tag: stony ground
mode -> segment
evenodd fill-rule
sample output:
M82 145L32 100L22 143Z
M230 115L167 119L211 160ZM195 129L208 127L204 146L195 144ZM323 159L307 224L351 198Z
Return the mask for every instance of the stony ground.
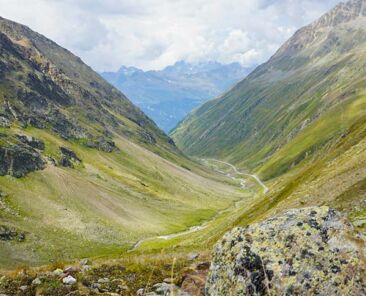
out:
M66 295L171 295L172 291L177 296L193 295L195 296L204 295L205 282L210 264L209 262L201 262L204 258L197 254L190 254L184 258L174 259L167 264L163 262L153 264L149 263L127 264L127 267L119 262L111 262L103 264L94 263L87 259L83 259L79 263L65 266L58 264L38 270L21 269L15 272L7 273L0 277L0 296L6 296L18 295L22 296L45 295L45 296Z
M218 242L211 257L208 253L183 255L161 254L153 260L148 256L121 261L115 260L106 262L84 259L79 262L68 265L56 263L52 266L36 269L20 269L16 272L0 274L0 296L11 295L29 296L38 295L93 295L188 296L265 295L366 295L365 240L340 213L327 207L312 207L301 209L294 209L259 223L253 224L244 228L237 228L226 234L222 240Z

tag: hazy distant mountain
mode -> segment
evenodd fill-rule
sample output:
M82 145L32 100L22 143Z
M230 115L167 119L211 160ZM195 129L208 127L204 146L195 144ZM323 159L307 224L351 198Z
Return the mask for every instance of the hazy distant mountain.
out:
M209 62L193 64L181 61L173 65L167 67L160 71L145 71L132 67L126 67L122 66L119 71L102 73L103 77L122 91L163 129L168 132L194 108L198 106L207 100L216 96L227 90L237 82L245 77L252 69L244 67L237 63L226 64L226 65L216 62Z

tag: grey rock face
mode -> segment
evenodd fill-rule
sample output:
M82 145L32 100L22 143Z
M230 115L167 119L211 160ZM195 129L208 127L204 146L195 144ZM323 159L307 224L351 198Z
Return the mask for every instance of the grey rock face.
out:
M291 210L280 216L243 228L237 228L226 234L222 240L216 245L206 287L207 295L365 295L366 285L363 255L365 248L365 242L360 236L356 234L352 226L340 213L326 207L308 208Z
M81 160L73 151L69 149L64 147L60 147L60 151L62 156L59 164L65 167L73 167L75 162L81 162Z
M20 242L24 241L25 239L25 234L23 233L19 233L16 229L10 228L6 226L0 225L0 240L5 241L9 241L16 240Z
M86 146L90 148L95 148L101 151L110 153L116 149L116 147L115 143L111 140L106 139L101 137L102 138L96 139L98 140L90 139L86 144Z
M9 128L11 123L9 119L4 115L1 115L0 113L0 127L2 127Z
M43 141L35 138L33 137L28 137L24 135L17 135L18 140L25 144L30 146L35 149L42 150L46 149L45 148L45 145Z
M0 146L0 176L9 175L16 177L20 177L24 176L28 173L34 171L43 169L45 165L44 161L40 153L39 153L30 147L17 145L13 145L6 147Z

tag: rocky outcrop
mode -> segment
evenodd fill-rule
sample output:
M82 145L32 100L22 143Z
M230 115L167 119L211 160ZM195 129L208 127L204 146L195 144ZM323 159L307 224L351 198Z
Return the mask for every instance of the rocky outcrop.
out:
M16 135L17 139L23 143L30 146L31 147L38 150L42 150L42 152L45 148L45 145L43 141L35 138L34 137L30 137L23 135Z
M0 240L5 241L10 241L15 240L21 242L25 240L25 233L21 232L20 232L14 228L10 228L6 226L2 225L0 225Z
M340 213L326 207L309 208L290 210L284 214L244 228L237 228L226 234L222 240L216 245L206 287L207 295L365 295L366 289L364 252L366 243L354 230L352 226Z
M45 166L45 164L41 154L32 148L26 145L14 145L7 146L0 146L0 176L9 175L16 177L20 177L24 176L28 173L34 171L43 169Z
M116 148L116 146L114 142L103 137L101 137L96 140L90 139L86 144L87 147L91 148L95 148L101 151L110 153L114 151Z
M106 152L111 152L116 148L110 137L100 140L106 130L125 136L130 140L137 143L141 141L152 146L158 143L166 149L178 152L176 148L169 142L169 138L142 112L136 107L122 94L104 80L79 58L50 40L24 26L0 17L0 79L3 83L2 94L0 100L0 127L11 127L14 123L23 127L31 126L53 132L65 140L79 140L78 142Z
M0 114L0 127L9 128L11 124L10 120L9 119L6 115Z
M77 156L75 152L69 149L64 147L60 147L61 157L59 164L65 167L74 167L75 162L76 163L80 163L81 161L81 159Z

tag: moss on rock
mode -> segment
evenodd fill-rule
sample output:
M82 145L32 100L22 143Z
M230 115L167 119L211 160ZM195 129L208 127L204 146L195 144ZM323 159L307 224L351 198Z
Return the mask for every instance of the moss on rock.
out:
M244 228L237 228L226 234L222 240L216 245L206 287L208 295L364 295L366 290L364 253L365 242L361 236L357 234L350 223L338 212L327 207L315 207L311 208L289 210L284 214Z

